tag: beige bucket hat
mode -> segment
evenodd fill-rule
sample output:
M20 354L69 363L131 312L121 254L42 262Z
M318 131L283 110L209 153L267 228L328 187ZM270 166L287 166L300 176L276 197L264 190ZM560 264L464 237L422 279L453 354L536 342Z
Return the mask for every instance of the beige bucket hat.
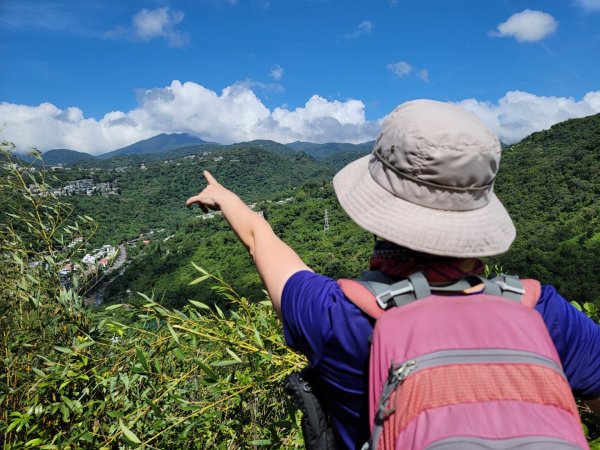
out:
M381 131L371 154L352 162L335 175L333 183L339 202L350 217L363 228L387 240L411 249L432 254L459 257L479 257L499 254L508 250L517 233L507 212L493 191L493 183L499 167L501 148L497 137L472 113L456 105L428 100L416 100L402 104L383 120Z

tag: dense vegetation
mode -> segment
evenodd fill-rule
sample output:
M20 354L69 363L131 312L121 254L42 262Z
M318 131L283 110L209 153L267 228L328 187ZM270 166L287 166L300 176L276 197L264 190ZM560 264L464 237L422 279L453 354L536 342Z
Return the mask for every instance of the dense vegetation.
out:
M302 447L296 415L280 384L287 373L304 365L302 358L286 350L279 326L250 260L221 216L203 219L200 211L183 208L185 199L202 188L201 170L207 169L259 211L266 211L271 225L314 269L333 277L354 276L365 269L373 238L350 221L338 205L329 180L341 165L361 155L365 149L350 148L320 161L266 140L249 145L188 147L164 154L120 156L102 161L80 161L53 179L42 171L2 170L0 188L0 352L0 438L6 448L115 448L123 446L154 448L243 448L251 446ZM519 235L511 252L488 261L502 266L505 271L554 283L564 295L597 320L600 303L599 262L600 116L562 123L506 149L495 190L515 220ZM105 291L106 302L100 309L86 307L76 285L72 291L60 290L58 271L66 258L78 259L91 244L116 243L136 237L143 232L150 242L130 244L127 270L116 275ZM32 195L30 184L42 190L81 178L118 182L120 197ZM84 238L76 247L66 246L75 236ZM329 220L329 231L323 230L325 209ZM11 159L5 150L0 161ZM599 436L596 424L590 435Z
M287 448L301 447L296 414L281 389L282 379L290 371L301 367L303 361L285 348L278 324L270 306L240 297L222 281L197 267L193 283L208 281L229 304L227 311L194 300L180 310L167 309L145 295L140 295L141 305L116 305L103 311L95 311L85 306L76 289L67 291L60 288L58 273L64 259L74 257L78 250L64 245L76 236L83 238L82 247L96 228L93 220L85 217L73 217L73 207L49 193L40 172L2 170L0 182L2 220L0 224L0 352L0 438L3 449L38 448L46 449L139 447L150 448L235 448L266 445ZM49 195L33 196L28 186L32 184Z
M106 292L106 298L110 301L125 301L134 293L139 291L152 292L166 305L177 306L198 295L206 301L218 301L218 296L208 288L189 286L189 280L193 273L191 263L200 261L203 267L212 272L218 272L241 293L250 298L257 299L262 297L262 285L249 257L221 216L203 220L195 215L201 210L194 210L177 232L167 236L163 233L145 247L139 257L132 262L125 274L110 284ZM266 211L270 222L276 232L299 252L313 269L333 277L352 277L365 270L374 238L350 221L338 205L330 183L304 186L283 194L288 201L259 202L256 209ZM326 209L330 226L328 231L324 232L324 219Z
M75 205L76 210L92 216L102 225L94 239L95 244L120 242L153 230L165 229L169 231L176 231L184 220L191 214L182 207L186 199L197 192L202 182L202 170L206 169L223 179L249 203L260 201L271 196L275 192L299 186L309 180L329 180L336 169L333 165L320 164L303 153L284 154L263 148L229 146L205 155L205 150L202 146L193 150L201 152L173 159L163 159L174 155L172 151L157 160L155 154L148 157L136 155L122 156L104 161L86 161L72 166L71 170L55 172L61 183L89 177L97 181L116 181L122 194L117 197L103 197L71 196L68 201Z
M586 118L571 120L553 126L550 130L536 133L504 151L500 174L496 183L496 191L515 221L518 236L511 250L494 261L516 273L553 283L567 298L579 300L593 300L600 304L600 284L597 277L600 272L600 140L600 114Z

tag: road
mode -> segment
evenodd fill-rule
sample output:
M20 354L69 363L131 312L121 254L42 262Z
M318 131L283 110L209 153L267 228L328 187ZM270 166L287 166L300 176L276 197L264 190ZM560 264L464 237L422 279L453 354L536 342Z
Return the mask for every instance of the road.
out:
M100 305L103 301L105 289L113 278L109 280L108 277L111 273L121 268L121 267L125 262L127 258L127 252L124 244L120 244L118 248L119 254L114 263L103 275L101 279L91 292L90 291L84 301L86 305L92 305L96 306ZM122 270L117 276L121 275L123 272Z

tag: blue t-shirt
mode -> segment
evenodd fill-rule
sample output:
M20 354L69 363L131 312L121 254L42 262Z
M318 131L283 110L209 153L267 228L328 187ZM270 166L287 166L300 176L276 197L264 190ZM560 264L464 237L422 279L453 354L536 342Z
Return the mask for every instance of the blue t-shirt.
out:
M374 323L346 298L335 281L322 275L306 271L300 271L291 276L284 288L282 296L282 309L283 327L286 343L292 348L306 355L320 381L320 386L325 395L325 402L333 421L339 442L349 449L360 448L369 437L367 379L364 375L367 371L369 360L369 340ZM542 316L557 349L566 375L575 394L586 399L600 398L600 327L560 296L552 286L544 285L536 309Z

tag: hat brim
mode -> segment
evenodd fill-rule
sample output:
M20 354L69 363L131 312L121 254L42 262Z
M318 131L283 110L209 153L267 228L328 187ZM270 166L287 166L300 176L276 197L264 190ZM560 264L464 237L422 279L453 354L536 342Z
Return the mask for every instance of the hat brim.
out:
M460 257L476 257L496 255L507 251L516 235L515 228L509 215L497 197L492 193L490 202L484 207L467 211L449 211L424 207L404 200L387 191L374 181L368 169L370 154L349 164L336 174L333 183L338 200L345 211L358 225L384 239L414 250L437 255Z

